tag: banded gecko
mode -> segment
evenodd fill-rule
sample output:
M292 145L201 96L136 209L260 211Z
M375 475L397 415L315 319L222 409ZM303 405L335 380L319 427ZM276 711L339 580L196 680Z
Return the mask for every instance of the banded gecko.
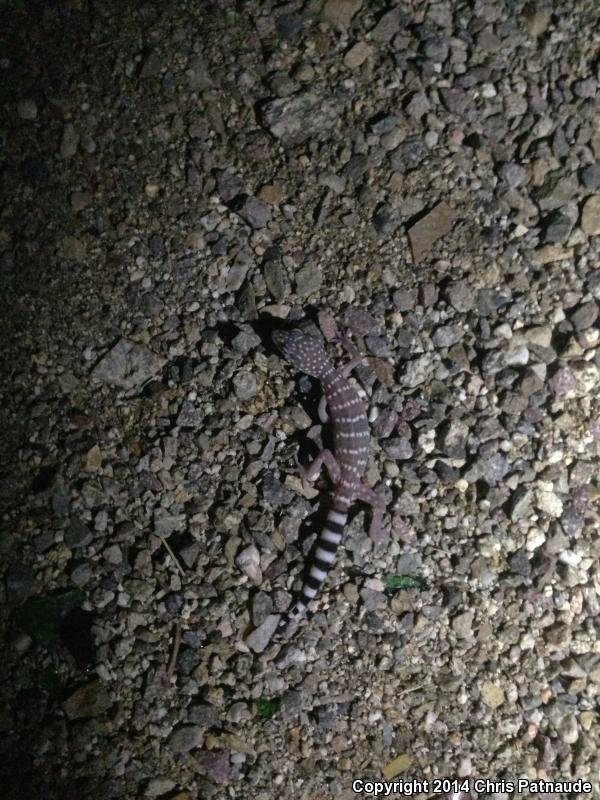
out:
M324 448L308 468L298 465L304 481L315 479L324 464L335 487L332 504L324 527L319 536L310 569L302 588L300 597L280 623L282 627L300 620L307 612L309 604L315 597L335 561L337 549L341 540L350 505L358 499L372 506L372 517L369 534L375 542L381 539L381 525L385 499L361 481L368 462L369 448L369 427L364 405L355 388L347 379L351 371L363 359L358 350L347 338L338 340L353 358L340 370L336 370L320 342L297 329L273 332L273 340L286 359L299 370L319 379L323 392L318 411L321 422L332 421L335 454Z

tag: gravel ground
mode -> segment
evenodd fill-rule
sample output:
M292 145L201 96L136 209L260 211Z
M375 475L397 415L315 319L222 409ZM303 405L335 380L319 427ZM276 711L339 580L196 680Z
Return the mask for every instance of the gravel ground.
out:
M354 798L353 779L590 780L596 788L600 759L596 717L600 690L599 601L600 306L600 8L594 0L562 3L324 0L119 3L85 0L21 3L1 3L3 21L0 219L2 375L2 665L1 778L9 798L238 798L242 800ZM305 493L293 467L296 452L305 461L320 442L314 382L293 373L271 346L268 333L282 320L301 320L318 336L336 324L350 332L367 359L355 375L366 396L373 435L367 482L386 493L385 539L375 547L366 535L368 513L357 505L338 560L310 620L288 641L278 641L273 627L298 590L303 563L327 505L327 479ZM471 796L509 798L502 788ZM551 788L529 796L567 797Z

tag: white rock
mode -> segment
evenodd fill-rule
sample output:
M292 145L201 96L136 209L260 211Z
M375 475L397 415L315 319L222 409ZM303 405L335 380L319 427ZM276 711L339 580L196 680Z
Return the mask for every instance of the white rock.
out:
M563 504L559 497L552 491L538 491L536 493L536 503L538 508L550 516L556 518L561 516L563 512Z
M530 552L532 552L538 548L543 545L546 540L546 536L544 532L540 529L535 527L529 529L527 534L526 545L526 549Z
M246 574L255 585L259 585L262 581L262 572L260 566L260 555L258 550L255 545L250 545L240 552L236 559L236 563L241 570Z

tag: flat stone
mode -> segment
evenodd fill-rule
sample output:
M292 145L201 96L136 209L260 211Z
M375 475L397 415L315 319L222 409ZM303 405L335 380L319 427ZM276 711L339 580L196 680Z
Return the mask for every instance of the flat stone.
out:
M296 290L298 295L305 296L315 292L320 288L322 281L322 276L320 271L316 265L307 265L299 270L296 275Z
M265 650L278 626L281 616L278 614L271 614L253 631L249 635L245 641L246 645L254 652L261 653Z
M165 777L157 777L150 780L143 794L148 797L159 797L166 794L176 787L176 783L172 779Z
M538 490L536 493L536 507L555 519L561 516L563 512L563 504L559 497L554 492Z
M249 225L254 229L260 229L264 227L271 221L272 215L271 208L269 204L253 196L246 196L240 198L239 202L235 204L234 209L239 216Z
M268 102L262 109L262 120L274 136L285 144L297 144L313 138L319 138L319 135L328 132L337 122L339 113L332 101L328 100L315 92L308 91L288 97L276 99Z
M400 9L396 7L384 13L370 33L371 38L380 43L384 44L390 41L400 29L401 23L401 13Z
M69 719L77 719L100 716L108 710L112 704L111 696L102 682L97 680L83 686L76 690L63 704L63 710Z
M258 390L256 376L253 372L247 371L239 371L233 379L234 391L239 400L248 400L256 396Z
M572 259L574 253L573 249L564 247L560 244L547 244L535 251L534 256L534 260L541 265L567 259L568 260Z
M418 262L429 253L436 241L445 235L451 230L456 217L456 210L442 201L409 229L408 234L414 262Z
M600 189L600 164L594 163L584 168L581 172L581 181L586 188L594 191Z
M598 318L599 314L598 306L594 301L590 301L579 306L574 313L570 315L569 319L576 331L581 331L586 330L594 324Z
M230 755L229 750L219 749L207 750L198 753L195 759L199 772L215 783L220 784L229 783L231 770L230 761Z
M139 389L148 380L156 375L165 364L166 359L157 355L144 346L123 338L106 354L92 371L92 377L104 383L126 390Z
M347 30L354 16L360 9L362 5L362 0L327 0L323 8L322 15L335 29L342 33Z
M370 56L374 49L367 43L363 41L358 42L346 52L344 59L344 63L348 68L353 69L360 67Z
M195 725L184 725L171 733L168 739L168 743L173 752L179 754L184 754L189 752L195 748L202 746L204 739L204 730L201 726Z
M502 687L490 681L486 681L480 688L482 698L488 707L495 709L502 705L506 699Z
M537 38L545 32L551 20L552 14L552 8L550 4L549 5L540 7L537 2L531 2L524 8L524 18L526 30L532 38Z
M581 217L581 229L588 235L596 235L600 234L600 195L594 195L586 200L583 209Z
M237 565L249 578L257 587L262 581L262 572L260 566L260 554L255 545L250 545L239 553L235 560Z

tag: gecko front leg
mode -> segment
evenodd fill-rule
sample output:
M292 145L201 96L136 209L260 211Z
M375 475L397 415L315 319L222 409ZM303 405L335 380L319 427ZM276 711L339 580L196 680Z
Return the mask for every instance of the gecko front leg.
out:
M318 410L318 414L320 421L324 424L329 421L329 415L327 411L327 398L325 394L323 394L319 402Z
M340 336L335 339L351 357L351 360L344 365L340 370L340 372L344 377L348 377L353 369L363 361L363 356L360 352L355 344L351 340L348 335L344 336Z

